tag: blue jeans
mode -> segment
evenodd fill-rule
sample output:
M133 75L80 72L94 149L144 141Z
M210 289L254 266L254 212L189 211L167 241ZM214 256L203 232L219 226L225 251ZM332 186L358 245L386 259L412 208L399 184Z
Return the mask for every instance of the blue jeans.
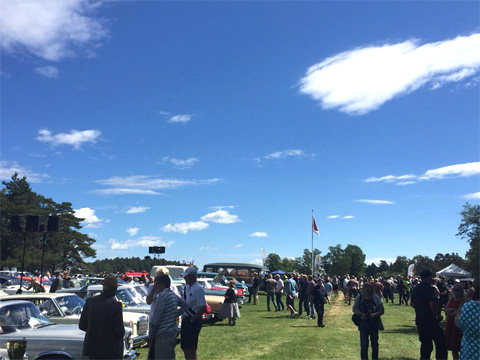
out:
M285 308L285 306L283 302L282 303L282 298L283 294L281 292L277 292L276 295L276 300L277 308L280 309L280 306L283 311Z
M361 356L361 360L368 360L368 355L369 339L372 347L372 360L378 360L379 347L378 342L379 335L379 331L377 327L373 326L369 326L369 323L365 324L361 323L358 327L360 334Z
M275 300L275 293L268 293L267 291L267 310L270 311L270 300L271 300L275 308L276 309L278 310L279 309L277 304Z
M315 317L315 307L313 302L311 302L310 305L310 315L312 318Z

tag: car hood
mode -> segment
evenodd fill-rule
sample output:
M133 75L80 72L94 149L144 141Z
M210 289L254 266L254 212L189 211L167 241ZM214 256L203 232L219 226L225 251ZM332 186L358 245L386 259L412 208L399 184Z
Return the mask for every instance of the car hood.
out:
M64 340L70 339L71 340L84 340L85 333L78 328L78 325L51 325L45 327L30 329L22 329L15 333L8 334L8 335L21 336L25 336L29 339L43 339L43 338L51 340L51 339L58 338Z
M143 305L134 306L130 307L126 307L123 309L124 311L140 313L149 313L150 309L150 305L145 304Z

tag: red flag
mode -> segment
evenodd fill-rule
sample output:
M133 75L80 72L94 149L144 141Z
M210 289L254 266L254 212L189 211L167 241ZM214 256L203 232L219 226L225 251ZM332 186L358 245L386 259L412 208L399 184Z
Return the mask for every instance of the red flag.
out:
M312 217L312 230L317 234L319 234L319 230L318 230L313 214Z

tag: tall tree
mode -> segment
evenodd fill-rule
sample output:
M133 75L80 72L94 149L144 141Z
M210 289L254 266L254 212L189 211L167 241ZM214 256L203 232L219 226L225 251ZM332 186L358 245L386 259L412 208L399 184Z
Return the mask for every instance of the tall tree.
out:
M479 272L480 260L479 256L480 250L480 205L471 205L467 202L463 207L463 209L460 214L462 217L458 230L457 236L468 241L471 248L466 252L467 269L475 275L473 276L478 276Z
M349 268L349 274L358 276L359 275L363 275L365 270L365 255L360 247L355 245L348 244L344 251L346 256L349 260L350 265Z
M394 275L400 275L404 276L407 274L408 266L408 265L410 261L407 257L403 256L397 256L395 262L391 265L390 270Z
M312 253L309 249L304 249L303 257L299 257L295 259L295 266L297 271L304 274L311 274L312 272ZM321 251L315 248L313 252L313 257L314 257L321 254Z
M278 254L274 253L269 253L266 259L265 266L271 271L273 271L281 269L282 263L281 257Z
M329 247L329 251L322 259L324 269L327 274L334 275L343 275L348 273L350 265L348 259L345 255L344 249L342 249L340 244Z
M23 241L23 234L10 231L9 224L10 216L27 214L44 216L53 215L58 215L60 219L59 231L55 233L48 233L46 240L44 268L52 270L56 267L82 269L85 265L84 258L95 257L96 252L92 247L95 240L78 231L83 227L79 224L83 220L75 217L71 202L56 203L52 200L32 191L26 177L20 178L15 173L9 182L2 182L4 187L0 192L0 198L2 211L0 220L2 236L0 258L5 266L15 267L19 268L22 260L23 246L19 246ZM29 232L27 238L25 265L26 270L33 271L40 269L43 236L41 233Z
M375 263L372 263L366 267L365 271L365 275L368 277L375 277L377 275L378 269L378 268Z

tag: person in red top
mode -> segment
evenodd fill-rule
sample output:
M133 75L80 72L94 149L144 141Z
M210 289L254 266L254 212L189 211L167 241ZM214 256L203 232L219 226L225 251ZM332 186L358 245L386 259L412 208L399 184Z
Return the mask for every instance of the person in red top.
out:
M461 309L461 305L465 300L465 296L463 288L461 284L455 284L452 289L453 297L449 300L444 309L447 319L445 330L445 338L447 350L452 351L452 355L453 359L459 359L459 353L461 345L462 336L462 332L460 328L456 326L454 322L454 318L457 313Z
M378 279L374 284L374 294L378 295L382 300L384 287L380 280L382 279Z

